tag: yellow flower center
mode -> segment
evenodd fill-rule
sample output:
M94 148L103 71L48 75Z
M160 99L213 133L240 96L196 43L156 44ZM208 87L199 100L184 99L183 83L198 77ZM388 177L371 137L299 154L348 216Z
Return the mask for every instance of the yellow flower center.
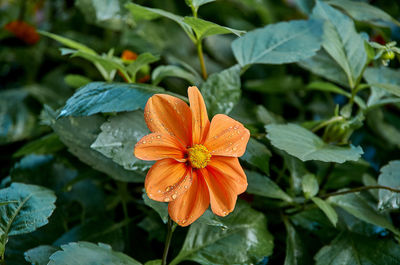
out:
M201 145L194 145L194 146L188 149L188 159L193 167L196 168L205 168L210 160L211 156L211 154L205 146Z

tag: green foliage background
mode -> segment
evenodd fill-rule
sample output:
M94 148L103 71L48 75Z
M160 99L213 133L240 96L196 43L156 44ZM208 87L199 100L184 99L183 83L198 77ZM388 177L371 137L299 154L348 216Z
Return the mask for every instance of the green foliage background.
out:
M214 216L210 210L188 228L176 227L169 255L169 264L192 264L385 265L400 264L399 228L400 222L400 50L393 41L400 41L400 5L397 1L317 0L167 0L163 1L93 0L2 0L0 4L0 245L1 263L9 265L114 264L160 264L166 235L167 212L165 203L151 201L143 191L143 180L152 163L137 160L132 154L135 143L148 132L143 116L143 109L148 98L155 93L167 93L185 99L188 85L197 85L203 94L210 116L223 112L243 123L252 134L245 154L240 160L248 179L248 189L238 200L235 211L225 218ZM3 28L18 17L40 29L41 39L34 45L28 45ZM139 54L134 62L124 61L119 57L126 48ZM147 74L151 78L145 84L141 81Z

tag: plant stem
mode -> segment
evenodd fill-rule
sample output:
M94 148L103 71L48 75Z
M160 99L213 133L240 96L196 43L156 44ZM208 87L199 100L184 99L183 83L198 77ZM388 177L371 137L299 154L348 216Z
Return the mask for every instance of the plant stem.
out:
M197 42L197 47L198 55L201 67L202 75L204 80L208 79L207 78L207 71L205 65L203 53L202 46L202 40L198 39Z
M162 265L166 265L167 263L167 257L171 241L173 232L174 230L173 226L173 222L170 217L168 217L167 232L167 233L164 250L162 260Z
M400 191L399 189L395 189L390 187L377 185L372 185L374 186L365 186L359 187L344 191L338 192L329 193L319 196L322 198L327 198L332 196L336 196L346 194L358 192L366 190L375 189L385 189L393 192L400 193Z
M315 132L324 127L328 125L337 121L339 121L343 120L343 117L339 116L335 116L328 120L321 123L312 129L312 132Z
M20 7L18 17L18 21L23 21L25 16L26 10L26 3L29 1L25 0L20 0Z

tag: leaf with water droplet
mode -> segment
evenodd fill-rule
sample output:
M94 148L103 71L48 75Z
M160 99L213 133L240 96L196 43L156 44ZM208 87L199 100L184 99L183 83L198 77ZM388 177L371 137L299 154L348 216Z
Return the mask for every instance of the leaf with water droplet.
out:
M400 160L395 160L397 161L392 161L381 169L381 174L379 175L378 182L379 185L387 186L396 189L400 189ZM380 189L379 192L379 201L378 208L381 210L395 210L400 208L400 193L392 192L388 190Z
M103 123L100 128L102 132L98 136L91 146L91 148L99 152L105 156L112 159L116 163L122 166L126 169L136 171L142 174L152 166L153 162L144 161L137 159L133 154L133 152L135 145L141 138L149 133L148 129L143 117L143 112L138 110L133 112L121 113L116 116L110 117L107 122ZM145 144L146 140L141 143Z

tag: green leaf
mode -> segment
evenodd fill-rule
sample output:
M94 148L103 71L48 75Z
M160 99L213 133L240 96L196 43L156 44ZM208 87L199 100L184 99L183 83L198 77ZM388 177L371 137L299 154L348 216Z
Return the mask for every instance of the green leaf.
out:
M235 36L240 36L245 33L245 31L237 30L222 26L219 25L209 21L204 20L199 18L191 17L185 17L183 21L191 27L196 34L197 39L201 41L203 38L214 35L225 34L229 34L231 33L237 35Z
M257 263L265 257L272 254L273 242L272 236L266 228L266 219L263 214L252 209L244 203L238 203L234 212L224 218L224 224L229 228L223 229L219 227L198 223L194 223L191 225L182 248L179 254L169 265L175 265L184 260L189 260L197 262L201 264L242 264Z
M95 55L97 55L96 51L90 48L85 45L70 39L51 33L43 31L38 31L40 34L46 36L55 40L70 48L90 54Z
M266 79L258 79L246 81L244 85L245 90L254 91L262 93L271 94L286 93L294 91L298 91L304 86L302 78L289 75L285 74L275 75L270 77Z
M191 27L184 22L184 18L180 16L174 14L160 9L141 6L133 3L129 3L124 6L128 9L129 9L133 17L136 21L145 20L152 20L160 17L164 17L172 20L182 27L182 28L185 32L191 39L191 40L195 41L195 38L192 31Z
M37 247L36 247L25 252L24 255L26 261L32 263L30 264L39 265L47 265L49 261L50 256L59 249L55 247L47 245L42 245Z
M367 58L364 46L364 39L356 32L354 23L350 18L323 2L317 1L315 8L313 10L312 17L318 19L325 19L323 41L323 47L340 66L346 74L349 86L352 88L356 85L358 79L362 73L362 71L367 62Z
M327 202L317 197L310 198L325 214L331 222L332 223L334 227L336 227L338 220L338 216L336 212L332 206Z
M352 193L343 195L333 196L328 199L328 202L332 203L342 208L349 213L354 216L368 223L376 225L387 229L398 235L400 234L399 232L393 225L388 217L384 215L377 212L376 205L370 202L359 194L355 193Z
M113 251L109 245L101 243L95 244L87 242L76 242L61 246L62 250L56 252L50 257L50 261L47 265L71 265L72 260L74 265L86 265L90 264L103 265L142 265L139 262L120 252Z
M10 90L0 91L0 145L13 142L18 141L25 139L35 133L36 129L36 118L34 114L30 111L28 107L25 103L28 97L28 93L25 91L17 89L8 89Z
M128 170L142 171L143 173L149 169L152 164L151 162L139 160L133 154L133 152L135 145L141 138L149 133L147 126L144 120L144 115L142 111L135 111L133 112L121 113L116 116L110 117L107 122L103 123L100 128L101 132L91 146L91 148L99 152L105 156L112 159L114 162Z
M314 55L320 48L322 40L321 38L322 32L322 23L317 20L307 20L309 21L297 20L299 21L282 22L264 27L247 33L242 37L236 40L232 44L233 53L236 59L242 67L251 64L278 64L298 62Z
M338 94L343 95L349 98L351 98L351 93L349 93L337 86L331 83L325 82L316 81L311 83L307 86L307 89L312 90L318 90L322 91L331 92ZM364 100L357 96L355 96L354 101L363 109L367 108L366 107Z
M65 83L74 88L79 88L84 86L93 81L87 77L80 75L74 74L70 74L66 76L65 77L64 79Z
M241 87L240 76L240 67L236 65L219 73L215 73L209 76L206 82L204 82L201 88L201 91L209 113L212 116L219 113L228 114L238 102L240 100L241 92L240 85Z
M105 122L104 118L98 115L86 117L66 117L55 120L52 121L52 128L59 136L61 141L67 146L70 152L76 156L83 162L89 165L95 169L108 175L117 180L129 182L143 182L144 178L144 174L141 170L135 171L130 171L126 170L121 166L117 164L97 151L90 148L90 146L96 139L100 132L100 126Z
M368 22L376 26L385 26L387 27L391 25L386 22L397 24L400 27L400 22L393 18L388 14L382 10L365 2L345 0L330 0L326 2L333 6L337 7L341 9L349 15L355 20Z
M146 205L150 207L156 211L160 216L162 220L165 224L168 222L168 203L161 202L157 201L155 201L149 198L146 193L143 193L142 197L144 201L145 205Z
M51 154L63 149L65 147L64 145L59 139L58 135L54 133L53 133L46 135L36 140L28 142L28 143L23 146L15 153L13 155L15 158L23 156L30 154Z
M112 81L114 78L117 69L119 71L123 74L123 76L127 77L127 73L125 67L122 63L121 59L118 58L111 55L105 54L100 55L96 54L91 54L83 51L79 51L71 50L70 53L72 57L80 57L85 59L93 63L102 75L104 79L108 81Z
M180 67L173 65L168 65L166 66L159 66L152 71L152 84L156 86L165 78L168 77L172 77L181 78L189 82L190 84L197 85L201 82L198 76L196 76L192 73L185 70Z
M279 199L290 202L292 201L292 198L288 195L273 181L271 179L256 172L246 170L246 174L248 182L248 186L246 192L248 193L270 198Z
M282 125L273 124L266 126L268 134L267 137L276 148L286 151L287 153L296 157L303 161L316 160L320 161L342 163L350 160L354 161L358 160L363 152L361 147L356 147L352 146L348 147L341 147L324 143L319 137L310 131L300 126L293 124Z
M312 72L313 73L326 79L341 85L345 87L349 87L348 81L345 73L343 70L325 50L319 50L316 55L310 58L300 61L299 64L302 67Z
M385 67L370 67L365 70L364 74L364 78L367 82L367 83L371 85L371 94L368 100L368 107L373 106L377 104L381 98L385 97L389 93L400 97L400 70L396 70Z
M292 190L296 195L300 195L302 191L302 182L303 176L304 176L309 173L308 172L303 162L296 158L282 151L281 152L281 156L283 156L285 163L285 164L288 169L290 173L290 185Z
M106 217L100 215L100 216L86 220L86 221L71 228L60 237L52 243L57 246L68 244L72 242L85 241L90 241L95 243L100 242L111 245L114 250L122 251L125 245L123 233L123 228L129 224L130 220L124 220L118 223Z
M269 149L263 144L252 138L250 138L248 143L246 149L245 153L240 159L258 168L263 171L266 175L269 175L269 161L272 155Z
M135 61L128 65L127 70L133 79L134 78L139 70L144 66L157 61L161 58L159 56L155 56L150 53L146 52L139 55Z
M387 147L396 147L400 148L400 131L393 125L385 121L384 113L382 109L374 109L373 111L369 111L367 118L367 122L368 124L370 129L377 135L387 142L390 145Z
M318 181L315 176L316 175L311 174L307 174L303 176L302 183L302 189L306 198L311 198L315 196L318 192L319 190L319 186Z
M287 233L286 240L286 252L285 261L284 265L306 265L310 264L309 258L306 251L304 243L298 232L296 230L290 223L291 222L287 221L286 220L285 225Z
M213 226L217 226L223 229L224 229L228 228L225 223L224 221L224 217L221 217L216 215L209 209L207 209L200 218L195 221L195 223L199 223Z
M10 187L0 190L0 201L17 201L15 202L0 206L0 245L5 246L8 240L8 237L32 232L48 223L48 219L55 209L55 205L56 197L51 190L38 186L19 183L13 183Z
M76 203L80 205L85 215L99 214L105 210L103 205L104 201L103 191L99 186L95 184L94 180L88 179L82 179L82 174L78 175L78 171L65 161L61 160L57 161L55 157L51 155L29 155L22 158L19 162L15 164L10 173L12 183L13 182L22 182L28 184L33 184L40 185L53 190L59 195L58 203L62 204L67 203Z
M155 260L148 261L143 265L160 265L162 264L162 260L160 259Z
M148 99L154 94L163 92L162 89L152 86L144 84L109 83L99 82L93 82L78 90L67 102L65 106L62 110L58 118L66 116L88 116L99 113L130 111L139 109L143 109Z
M216 1L217 0L185 0L186 4L190 7L194 9L197 14L197 12L198 8L203 5L208 3Z
M357 234L349 233L341 233L338 237L333 240L330 245L325 246L315 255L316 265L353 265L357 264L362 265L388 265L400 263L400 246L390 239L365 237Z
M125 22L124 19L124 14L123 4L127 1L121 0L76 0L75 5L82 13L84 15L87 22L107 28L115 30L121 30L123 27Z
M397 189L400 189L400 160L392 161L381 169L381 173L378 179L378 184L381 185L386 186ZM380 189L379 192L379 201L378 208L381 210L394 210L400 208L400 193L392 192L388 190Z

